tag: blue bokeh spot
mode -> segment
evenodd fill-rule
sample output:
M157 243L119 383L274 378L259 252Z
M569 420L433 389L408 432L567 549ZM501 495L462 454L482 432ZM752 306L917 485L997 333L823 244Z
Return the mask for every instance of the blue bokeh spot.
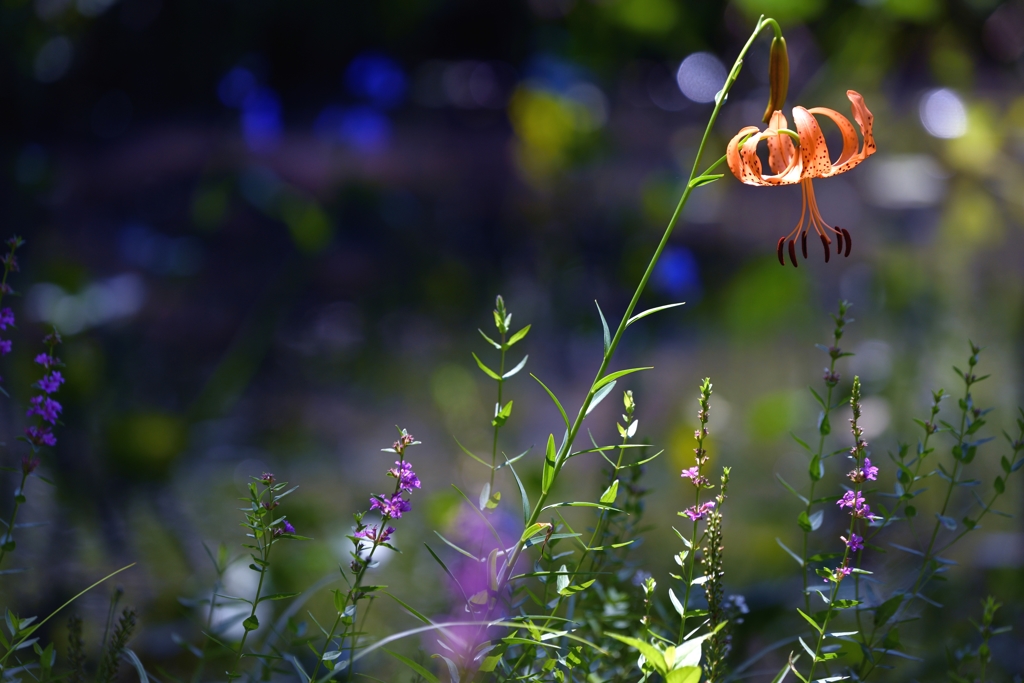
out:
M403 100L407 87L407 79L400 65L392 59L379 53L364 53L353 60L346 69L345 84L348 90L353 96L362 99L379 108L386 109L396 106Z

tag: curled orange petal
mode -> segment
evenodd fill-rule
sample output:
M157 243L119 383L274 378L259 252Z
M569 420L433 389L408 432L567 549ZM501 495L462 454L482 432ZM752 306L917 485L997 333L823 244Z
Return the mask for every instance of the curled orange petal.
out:
M814 108L809 110L811 114L819 114L829 117L840 129L844 141L843 151L838 160L832 164L830 170L820 177L828 177L846 172L859 164L876 149L872 132L873 116L867 108L861 95L855 91L849 90L847 95L851 102L851 107L854 118L857 122L863 138L863 144L859 143L857 135L848 119L833 110L825 108Z
M822 132L813 115L806 109L802 107L793 107L793 113L794 123L800 139L800 152L803 163L802 178L824 177L831 169L831 163L826 143Z

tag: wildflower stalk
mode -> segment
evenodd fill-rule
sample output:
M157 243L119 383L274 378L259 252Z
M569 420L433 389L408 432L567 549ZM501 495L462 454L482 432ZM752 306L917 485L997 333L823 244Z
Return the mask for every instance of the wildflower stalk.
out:
M800 518L803 534L801 550L803 590L806 611L810 612L810 602L808 577L809 535L813 529L809 519L815 501L814 494L816 485L823 477L823 461L827 457L824 452L825 439L831 431L830 416L832 410L839 407L843 402L833 405L832 401L835 388L841 377L836 371L836 364L839 359L852 354L842 351L839 345L844 333L844 326L851 321L845 317L851 305L845 301L839 301L838 315L834 315L835 326L832 345L828 348L820 347L828 353L831 362L822 377L826 387L826 394L823 400L812 388L812 392L822 408L819 426L819 443L813 455L809 469L811 483L804 511Z
M681 603L680 626L678 642L682 643L686 633L686 622L691 615L687 614L697 561L697 551L702 541L698 536L698 524L704 513L701 503L701 492L708 484L701 471L707 460L706 451L703 447L705 439L708 435L709 401L712 390L711 378L705 378L701 384L699 401L700 409L698 413L699 427L695 434L697 446L694 450L697 462L695 475L690 477L695 489L695 500L690 516L692 520L692 529L689 542L689 569L684 588L684 596ZM686 516L689 511L677 513L681 516ZM684 470L683 477L688 475ZM714 503L708 504L713 507Z
M255 545L245 544L246 548L257 551L259 557L249 554L255 563L248 566L260 575L254 597L249 603L251 607L250 614L242 623L244 630L232 668L227 674L229 681L241 676L238 671L249 633L259 628L259 622L256 612L261 601L266 576L269 570L271 551L277 540L285 538L303 539L294 535L294 529L285 517L274 518L274 510L279 506L280 500L296 489L284 490L287 484L283 482L278 483L272 474L266 472L259 478L253 477L248 487L249 497L241 499L248 502L250 506L241 509L245 512L246 521L242 525L250 530L249 537L254 539ZM258 488L257 483L263 484L263 489Z
M710 173L726 160L724 155L703 172L699 171L705 148L722 107L741 69L744 58L758 35L767 27L771 26L776 36L781 36L781 29L776 21L762 16L737 57L720 92L715 99L715 105L702 138L684 191L637 287L619 323L605 348L601 364L574 420L569 426L565 443L556 455L554 478L558 476L570 453L583 421L600 387L598 383L604 378L616 350L644 291L663 252L668 243L681 214L693 190L718 178ZM513 569L524 549L527 539L521 538L514 546L503 569L499 575L498 587L503 589L512 575ZM549 486L541 492L525 525L528 528L537 522L552 490Z
M13 534L19 509L26 500L24 493L26 481L32 470L27 466L31 461L22 460L22 478L15 492L13 508L12 512L6 523L7 532L0 539L0 568L7 553L16 549ZM9 239L7 243L9 250L2 260L3 268L3 274L0 280L0 304L2 304L4 296L12 291L7 282L10 273L20 270L14 252L25 242L19 237L15 236ZM4 329L8 324L13 325L13 314L8 317L3 314L8 312L0 313L0 329ZM0 340L0 353L7 354L10 350L10 342Z
M355 576L344 598L340 598L340 591L335 591L335 606L337 614L324 642L309 680L316 681L318 672L342 622L350 619L355 627L355 612L358 604L365 594L361 589L366 572L373 564L373 558L378 548L386 544L393 529L387 526L390 521L401 516L401 511L390 514L394 507L378 506L382 513L380 525L367 534L368 527L362 523L362 514L357 515L357 535L350 537L357 545L351 568ZM387 500L394 501L399 498L402 490L411 490L411 486L420 487L418 479L412 484L404 475L406 462L405 453L406 447L420 444L404 430L399 430L400 436L392 448L384 451L396 453L399 457L396 468L388 473L394 474L396 481L394 490ZM359 628L354 628L349 649L348 667L350 675L353 662ZM365 558L360 556L362 540L368 538L370 542L369 550ZM343 652L346 633L342 632L338 650ZM409 472L415 480L415 474Z
M718 682L725 674L726 658L731 648L731 636L726 630L728 626L719 626L726 622L724 606L724 588L722 580L724 575L723 558L724 548L722 536L722 509L726 496L731 470L728 466L722 469L719 492L716 498L716 508L710 513L707 528L707 543L703 550L702 561L707 579L703 585L708 605L708 627L712 633L709 639L704 663L705 675L710 683Z
M55 330L43 339L47 352L36 357L36 362L43 366L45 374L41 380L34 385L44 393L31 399L27 416L39 415L41 424L29 426L21 439L29 444L32 452L22 457L21 469L22 473L21 481L15 492L13 509L10 517L5 523L8 531L0 538L0 567L8 551L12 552L17 546L13 536L20 507L27 502L25 489L29 476L38 468L40 461L36 456L41 446L54 446L56 441L51 428L45 424L56 425L63 407L48 396L57 391L64 380L60 372L53 369L62 365L54 354L56 347L61 341L60 335ZM7 308L0 311L0 330L13 322L13 316ZM13 248L6 258L5 273L12 268ZM0 287L0 299L6 287L4 282Z
M858 567L850 567L851 554L863 548L863 539L855 533L858 529L858 520L870 521L875 519L863 498L862 491L863 482L867 479L875 479L873 473L865 476L870 464L867 460L866 445L862 438L863 430L859 425L859 419L861 415L861 385L859 377L854 376L850 402L852 411L851 428L855 444L851 451L851 455L854 461L854 470L849 474L854 487L839 501L840 507L850 507L850 523L847 533L841 564L833 570L820 569L819 574L832 584L828 603L822 623L818 625L811 616L802 613L807 620L817 626L818 637L813 652L809 652L813 658L806 678L802 676L794 669L794 673L806 683L814 680L814 674L819 662L827 661L835 657L834 652L822 657L822 650L829 623L837 608L836 603L840 584L845 577L852 573L865 573ZM808 649L805 643L801 640L801 644Z

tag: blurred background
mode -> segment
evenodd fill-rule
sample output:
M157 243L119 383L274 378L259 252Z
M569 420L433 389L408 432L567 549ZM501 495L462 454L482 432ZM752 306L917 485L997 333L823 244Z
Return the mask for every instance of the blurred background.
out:
M864 379L867 438L880 465L900 441L915 443L933 388L961 393L951 366L966 363L969 338L984 346L976 402L992 407L991 435L1010 428L1021 397L1024 214L1024 3L1019 0L530 0L482 3L465 0L404 0L384 3L185 0L5 0L0 5L0 218L6 232L27 238L14 284L19 328L1 371L12 397L2 408L8 465L16 466L25 445L16 442L36 371L30 364L50 324L65 336L64 425L41 470L55 486L34 480L23 519L50 523L24 531L10 566L35 566L34 572L1 577L0 594L24 614L45 613L111 568L138 561L120 580L146 628L133 646L146 661L174 673L189 663L178 640L200 641L183 598L206 596L215 577L203 543L241 552L238 503L248 477L268 470L302 488L287 501L290 519L313 543L292 544L272 576L275 590L299 590L347 563L352 514L390 484L384 475L396 423L425 443L410 454L423 482L380 575L428 614L448 610L440 574L418 541L467 515L449 482L476 496L488 472L458 452L453 436L472 449L488 449L495 386L475 368L470 352L498 364L475 328L491 329L494 295L504 295L516 327L534 326L513 353L575 410L601 358L601 333L594 300L617 322L672 211L728 67L762 11L783 23L792 67L788 106L828 106L848 115L847 88L860 91L874 114L878 154L850 173L815 184L822 216L853 234L851 256L779 267L774 246L799 218L799 189L745 187L729 176L694 193L640 307L688 302L629 328L614 367L656 366L618 386L635 391L642 434L667 452L648 468L650 537L636 557L666 581L675 512L686 505L678 469L691 466L698 380L712 377L711 462L735 466L726 532L728 579L753 609L738 649L750 652L768 641L756 631L800 599L792 562L774 541L798 542L797 504L773 478L806 483L806 457L788 435L815 436L817 411L806 385L820 387L833 310L841 297L855 303L843 347L857 355L840 363L844 393L854 372ZM1024 542L1018 523L1000 518L966 540L943 594L972 606L988 591L1012 605L1001 616L1022 629ZM500 445L510 456L534 446L520 470L536 486L543 442L561 419L524 371L505 387L516 406ZM719 120L706 159L715 160L739 127L759 124L767 98L768 38L756 42ZM600 494L599 462L580 459L559 497ZM610 399L587 421L596 439L612 440L621 402ZM86 619L102 620L109 594L100 589L78 604ZM978 478L991 481L1005 447L996 444L975 464ZM227 593L243 593L254 576L241 562L227 571ZM400 609L381 608L378 628L407 626ZM830 447L846 445L845 417L838 417ZM514 486L499 478L512 517L518 509ZM1017 482L1011 482L1006 512L1021 512ZM1 505L10 506L15 474L5 473ZM315 614L330 609L326 589L308 604Z

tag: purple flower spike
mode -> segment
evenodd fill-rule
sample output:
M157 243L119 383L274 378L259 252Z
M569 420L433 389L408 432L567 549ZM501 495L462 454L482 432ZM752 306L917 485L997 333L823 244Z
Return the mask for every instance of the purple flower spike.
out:
M686 509L681 514L693 521L697 521L701 519L716 506L714 501L708 501L698 506L696 505Z
M37 396L30 399L31 406L27 412L26 416L38 415L51 424L56 424L62 409L61 404L45 396Z
M45 376L37 383L37 387L48 394L55 393L65 381L65 380L60 372L56 370Z
M843 579L852 573L852 569L848 567L842 566L834 569L830 578L823 579L826 583L830 581L840 582Z
M12 344L11 340L0 340L0 355L5 355L10 353L12 349Z
M379 544L387 543L390 539L392 534L395 532L395 528L388 526L383 531L379 531L378 527L374 526L369 526L362 530L355 532L354 536L363 539Z
M403 513L411 510L411 504L402 498L400 492L390 497L382 496L375 496L371 498L370 505L370 510L379 510L383 516L389 519L400 519Z
M45 353L36 356L35 361L38 364L48 369L52 367L57 364L57 359L50 355Z
M688 469L684 469L681 474L681 477L689 479L693 484L695 486L699 488L708 484L709 482L707 478L700 475L698 466L695 466Z
M0 311L0 330L6 330L8 326L13 326L15 322L14 314L10 308L5 308Z
M421 488L421 483L414 471L413 471L409 462L401 461L395 461L397 467L389 469L387 475L399 479L398 483L399 489L411 493L414 488L418 489Z
M872 465L870 459L865 457L862 471L864 475L865 479L873 481L877 479L879 468Z
M846 544L850 551L856 552L864 548L863 538L855 533L851 533L850 538L840 537Z
M45 446L56 446L57 441L50 428L45 426L39 427L33 426L29 426L25 431L26 436L31 443L37 446L47 445Z

